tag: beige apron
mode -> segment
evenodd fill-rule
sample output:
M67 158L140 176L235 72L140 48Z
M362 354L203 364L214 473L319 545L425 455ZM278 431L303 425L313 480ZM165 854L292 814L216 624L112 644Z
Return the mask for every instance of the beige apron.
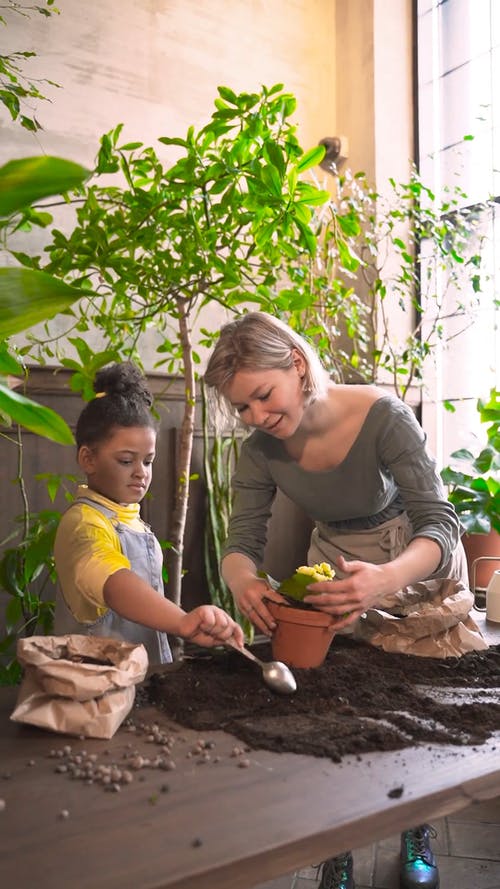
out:
M341 631L351 634L355 640L363 641L386 651L438 658L458 656L472 650L483 650L488 647L478 627L469 615L475 598L469 588L466 557L460 542L448 564L429 579L407 586L385 597L376 609L370 609L354 624ZM308 557L309 565L324 561L335 565L338 577L346 576L337 567L338 556L342 555L348 560L356 559L377 564L383 564L396 558L407 546L412 536L411 523L404 513L372 529L350 532L333 531L326 525L318 523L312 533Z

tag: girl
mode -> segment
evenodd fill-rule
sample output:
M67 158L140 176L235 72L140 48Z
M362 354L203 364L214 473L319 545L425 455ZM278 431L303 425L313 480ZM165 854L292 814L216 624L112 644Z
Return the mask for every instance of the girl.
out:
M97 373L94 386L97 396L84 407L76 426L77 459L88 483L79 487L75 501L62 517L56 536L54 554L60 589L56 601L55 630L59 634L78 633L107 636L145 644L151 665L172 661L167 632L208 647L225 643L231 638L239 645L244 644L241 628L222 610L215 606L203 605L187 613L163 596L162 553L158 540L140 517L139 506L151 483L156 437L156 426L150 411L152 397L138 368L130 363L114 365Z
M261 632L271 635L275 625L265 600L284 601L257 572L261 568L272 502L278 487L315 521L308 556L309 564L328 562L336 565L336 579L309 585L312 595L304 599L332 615L338 629L386 650L441 657L488 647L469 614L473 604L458 520L451 504L446 500L434 462L425 449L425 436L411 410L395 397L372 385L333 385L311 346L288 326L266 313L250 312L225 325L208 363L205 379L219 405L255 431L244 441L233 481L234 504L222 561L222 573L240 609ZM430 828L425 825L402 835L401 887L435 889L440 883L429 842ZM320 889L349 889L353 886L351 853L325 862Z

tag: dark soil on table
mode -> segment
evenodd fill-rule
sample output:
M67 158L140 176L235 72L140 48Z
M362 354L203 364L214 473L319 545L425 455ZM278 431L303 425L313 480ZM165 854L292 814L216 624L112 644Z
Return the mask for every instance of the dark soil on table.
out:
M262 681L259 668L235 653L223 651L187 657L177 671L151 677L145 693L149 701L159 706L178 723L201 732L219 729L232 733L252 748L320 756L339 762L343 755L402 749L420 743L470 744L479 745L500 729L500 645L483 652L471 652L459 658L440 660L387 653L337 636L322 667L312 670L293 670L298 686L296 693L289 696L275 694ZM272 659L270 645L264 643L253 650L263 661Z

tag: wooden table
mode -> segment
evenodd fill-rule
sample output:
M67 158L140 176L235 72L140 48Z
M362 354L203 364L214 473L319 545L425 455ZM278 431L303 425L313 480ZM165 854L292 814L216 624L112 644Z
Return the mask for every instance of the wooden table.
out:
M307 756L256 751L233 755L242 743L223 732L211 732L204 738L214 743L207 762L191 752L200 736L169 722L166 716L153 708L137 708L132 715L135 724L157 722L177 738L173 751L176 770L141 769L134 781L119 792L106 792L99 784L86 785L54 770L60 760L48 754L65 746L97 754L99 762L120 762L131 746L150 758L159 751L140 727L134 734L122 726L111 741L73 739L9 722L16 690L0 689L0 797L6 804L0 815L0 885L6 889L226 889L246 889L294 869L316 863L345 849L362 846L415 825L459 810L474 802L500 796L500 736L479 747L419 746L396 752L345 758L340 764ZM390 794L397 788L403 788L400 796ZM238 765L245 757L249 766Z

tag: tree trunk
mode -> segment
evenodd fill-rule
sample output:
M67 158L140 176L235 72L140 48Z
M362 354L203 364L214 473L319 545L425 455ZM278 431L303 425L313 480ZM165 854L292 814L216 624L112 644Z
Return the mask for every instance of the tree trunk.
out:
M196 395L195 390L195 380L191 338L188 324L189 310L187 301L179 297L177 303L180 342L182 346L185 392L184 411L179 446L176 462L176 483L175 502L169 539L171 547L168 551L167 559L168 581L167 589L170 599L178 605L181 605L184 540L188 505L192 450L193 446Z

